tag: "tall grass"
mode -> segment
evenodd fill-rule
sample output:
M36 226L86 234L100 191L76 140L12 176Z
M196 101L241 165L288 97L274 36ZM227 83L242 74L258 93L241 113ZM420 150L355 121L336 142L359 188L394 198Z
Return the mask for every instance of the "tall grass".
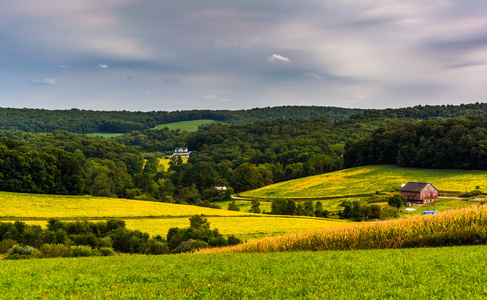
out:
M261 239L231 247L202 250L198 253L225 253L258 252L310 251L335 250L377 249L396 248L429 247L487 244L487 206L477 206L463 209L443 212L436 215L417 215L407 219L393 220L356 226L348 228L318 230Z

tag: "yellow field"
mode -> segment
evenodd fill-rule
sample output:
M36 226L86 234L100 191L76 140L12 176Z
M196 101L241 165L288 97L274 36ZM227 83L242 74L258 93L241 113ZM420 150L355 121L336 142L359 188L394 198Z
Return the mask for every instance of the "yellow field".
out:
M87 196L42 195L36 194L27 194L0 192L0 218L12 217L19 218L107 218L140 217L189 216L197 214L203 214L211 216L233 216L248 215L249 213L215 209L194 206L144 201Z
M159 165L164 167L164 169L166 172L169 168L169 165L170 159L163 158L159 158ZM188 161L188 157L181 157L184 164L185 163Z
M249 239L276 235L317 229L332 228L341 228L355 225L356 223L339 220L332 220L313 218L304 218L294 217L290 218L271 216L257 216L253 217L209 217L208 220L212 229L216 228L223 234L228 235L232 234ZM167 219L132 219L126 220L127 228L140 230L144 232L148 232L152 235L157 235L166 236L168 229L172 227L189 227L189 222L188 218L169 218Z
M157 235L166 236L168 229L172 227L189 227L189 217L196 214L203 214L207 216L212 229L216 228L224 235L234 234L245 239L250 239L280 234L305 231L315 229L348 227L355 223L338 220L329 220L316 218L276 216L231 211L223 209L213 209L194 206L132 200L86 196L70 196L27 194L0 192L0 221L12 222L17 219L32 224L46 226L48 218L58 218L68 221L80 219L91 220L97 220L111 218L117 218L125 220L127 228L140 230L153 236Z
M274 198L278 197L291 198L311 198L342 197L375 193L375 191L388 192L394 189L399 189L401 184L411 181L421 181L430 182L441 192L462 192L474 190L477 185L482 189L487 190L487 171L463 170L438 170L407 168L402 168L394 166L370 166L354 168L313 176L278 183L254 190L241 193L239 194L244 197L256 197L265 198L268 196Z

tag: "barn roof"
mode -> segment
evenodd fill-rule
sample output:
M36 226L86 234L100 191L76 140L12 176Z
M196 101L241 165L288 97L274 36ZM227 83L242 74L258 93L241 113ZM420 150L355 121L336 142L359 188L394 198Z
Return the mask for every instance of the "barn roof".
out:
M415 192L419 192L428 185L430 185L434 188L436 189L434 186L427 182L408 182L406 185L401 188L401 191Z

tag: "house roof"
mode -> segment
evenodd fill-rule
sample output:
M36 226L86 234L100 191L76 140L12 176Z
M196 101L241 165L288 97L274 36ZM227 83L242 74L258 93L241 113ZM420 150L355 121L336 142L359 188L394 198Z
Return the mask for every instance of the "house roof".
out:
M426 186L430 185L434 188L436 189L433 185L427 182L408 182L406 185L401 188L401 191L415 192L419 192L425 188Z

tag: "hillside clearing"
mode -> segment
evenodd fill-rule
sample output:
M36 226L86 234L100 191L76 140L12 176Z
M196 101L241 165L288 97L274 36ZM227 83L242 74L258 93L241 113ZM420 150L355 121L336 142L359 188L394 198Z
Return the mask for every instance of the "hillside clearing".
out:
M200 120L195 120L187 121L175 122L157 125L156 129L168 128L171 130L179 130L191 132L197 131L199 126L216 122L215 120L206 119L202 119Z

